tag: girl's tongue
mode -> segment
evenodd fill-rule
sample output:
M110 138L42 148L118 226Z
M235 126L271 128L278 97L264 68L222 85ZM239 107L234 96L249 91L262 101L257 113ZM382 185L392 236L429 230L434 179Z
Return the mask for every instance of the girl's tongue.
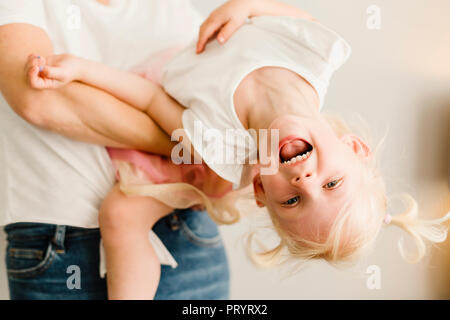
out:
M303 141L301 140L295 140L283 145L283 146L280 151L280 156L282 160L283 161L287 161L296 156L309 150L309 145Z

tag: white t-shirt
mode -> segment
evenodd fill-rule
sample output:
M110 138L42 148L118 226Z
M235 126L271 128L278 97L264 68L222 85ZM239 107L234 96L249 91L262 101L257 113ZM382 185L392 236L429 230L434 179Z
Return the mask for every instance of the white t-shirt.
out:
M104 147L75 141L30 125L14 113L2 96L0 98L0 226L17 222L35 222L68 225L87 228L98 227L98 210L101 203L114 183L114 172L108 155ZM196 36L202 19L187 0L112 0L110 6L104 6L94 0L0 0L0 25L15 23L25 23L34 25L43 29L47 32L54 46L55 53L69 53L123 69L128 69L142 62L150 55L174 44L187 43Z
M222 46L214 40L200 56L195 53L195 43L181 52L166 65L162 80L165 90L180 103L187 108L183 113L182 119L184 128L195 149L212 170L224 179L232 182L235 189L240 187L244 165L248 158L253 159L257 151L256 142L243 126L236 114L233 99L235 90L243 79L252 71L265 66L283 67L297 73L309 82L318 93L321 109L331 76L348 58L351 52L349 44L335 32L319 23L303 19L288 17L259 16L251 19Z

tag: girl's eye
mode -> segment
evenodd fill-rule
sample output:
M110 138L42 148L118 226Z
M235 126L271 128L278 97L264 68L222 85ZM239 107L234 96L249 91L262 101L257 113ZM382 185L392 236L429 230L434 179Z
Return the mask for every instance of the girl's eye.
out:
M342 179L338 179L333 181L332 181L328 183L323 187L326 189L333 189L335 188L341 183Z
M292 206L298 202L299 200L299 196L295 196L297 197L294 197L284 202L283 205Z

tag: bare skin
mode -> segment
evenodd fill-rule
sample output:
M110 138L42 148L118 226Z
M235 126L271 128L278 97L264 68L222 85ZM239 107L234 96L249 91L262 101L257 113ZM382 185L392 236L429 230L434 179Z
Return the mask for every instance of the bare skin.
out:
M105 199L100 210L99 221L102 238L106 256L107 272L108 299L112 300L129 299L133 300L144 299L153 299L156 291L160 276L160 263L154 250L148 239L148 232L158 220L174 210L153 198L145 197L127 197L120 190L117 184Z
M61 135L74 140L112 147L129 148L169 155L174 143L167 144L167 135L149 117L102 90L77 82L69 83L65 86L48 90L37 90L27 82L28 70L24 68L31 52L39 52L40 56L51 56L53 52L53 46L48 35L40 28L26 24L11 24L0 27L0 50L2 54L0 58L0 91L10 106L19 116L32 125ZM164 144L157 143L162 140Z

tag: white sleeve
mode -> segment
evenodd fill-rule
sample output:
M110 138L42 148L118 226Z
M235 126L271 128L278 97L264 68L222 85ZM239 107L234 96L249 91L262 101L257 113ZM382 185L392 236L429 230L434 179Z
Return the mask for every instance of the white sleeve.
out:
M0 0L0 26L8 24L17 23L24 23L33 25L41 28L48 32L47 28L45 10L43 0Z

